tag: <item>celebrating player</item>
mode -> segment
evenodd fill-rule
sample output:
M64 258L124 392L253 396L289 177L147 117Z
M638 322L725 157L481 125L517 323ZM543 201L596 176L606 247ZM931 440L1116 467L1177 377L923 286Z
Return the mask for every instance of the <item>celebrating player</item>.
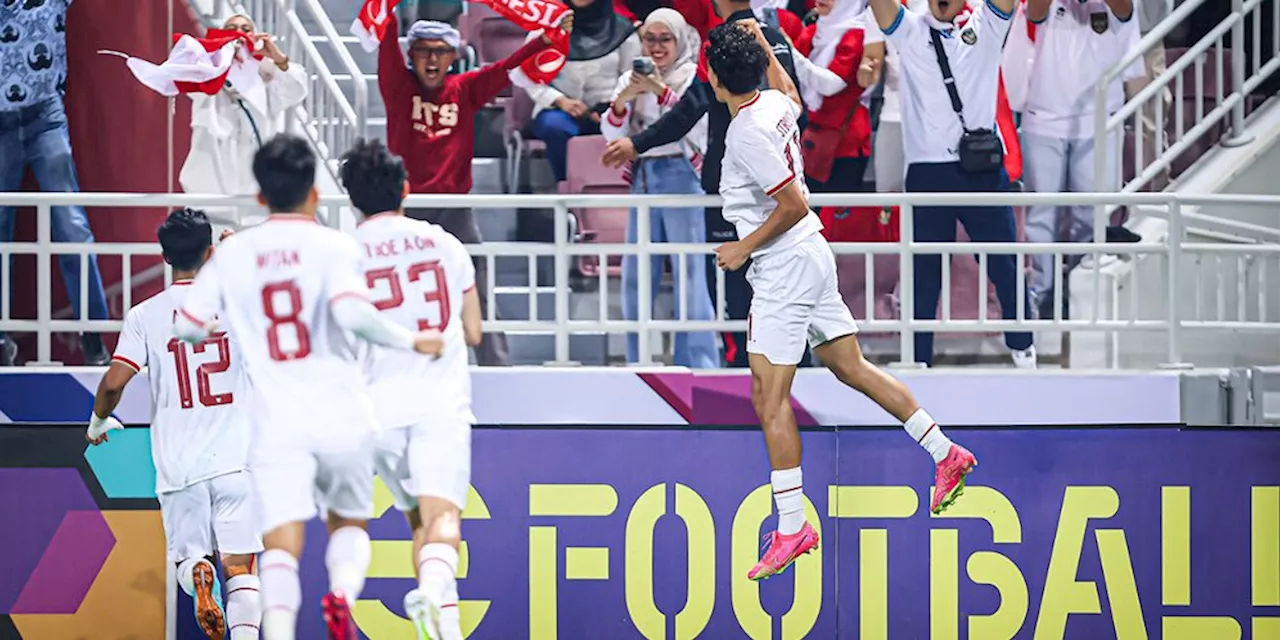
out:
M213 253L211 224L204 213L187 209L172 212L157 231L164 259L173 267L174 282L170 287L127 312L112 361L99 385L87 437L94 446L107 441L111 430L124 428L112 415L127 384L144 366L148 367L152 401L150 433L157 492L167 544L168 561L176 564L179 586L194 599L198 625L209 638L221 640L229 629L231 640L257 639L260 618L259 579L253 572L253 558L262 548L252 488L245 469L249 439L249 417L242 408L249 390L237 344L227 333L213 333L192 347L173 338L173 321L190 290L192 279ZM225 616L217 574L211 559L218 551L228 580Z
M366 250L363 265L369 288L383 316L403 327L440 330L445 344L443 355L437 359L373 346L365 360L371 398L384 428L375 456L375 464L401 511L405 512L413 532L412 558L418 578L418 588L405 595L404 607L417 629L419 640L461 640L456 573L459 560L460 520L470 485L472 411L467 346L481 344L481 313L473 263L463 244L440 226L406 218L401 203L409 191L404 165L380 141L360 141L343 156L340 175L356 209L364 216L355 234Z
M357 243L349 236L316 223L315 155L304 140L284 134L267 141L254 157L253 170L261 192L258 199L271 211L267 221L227 239L196 279L173 327L177 337L194 342L205 340L216 327L215 314L238 337L254 386L254 437L248 460L262 510L265 547L260 566L264 637L268 640L294 639L301 592L297 568L304 541L304 523L317 515L317 498L326 512L330 536L326 557L330 590L322 600L330 639L356 640L350 605L361 592L372 553L365 523L372 513L373 453L376 419L348 331L371 343L438 356L443 344L438 331L413 333L382 318L368 299Z
M725 201L722 215L736 226L740 240L716 248L719 266L732 271L753 260L747 276L755 292L748 318L747 348L752 376L752 399L763 430L772 467L771 482L778 514L778 529L771 534L765 555L747 576L755 581L777 574L818 545L819 535L805 519L801 466L801 441L790 402L790 387L807 338L817 357L846 385L861 391L903 423L907 432L932 455L937 466L931 509L936 514L950 505L963 489L964 476L978 463L970 452L952 443L901 382L865 361L856 338L857 326L839 293L833 252L820 234L821 224L809 208L801 158L800 135L796 120L800 112L798 99L781 91L757 91L762 75L783 76L774 57L761 48L759 35L731 24L713 29L707 54L711 83L718 100L727 104L733 116L727 135L727 152L723 163L720 191Z

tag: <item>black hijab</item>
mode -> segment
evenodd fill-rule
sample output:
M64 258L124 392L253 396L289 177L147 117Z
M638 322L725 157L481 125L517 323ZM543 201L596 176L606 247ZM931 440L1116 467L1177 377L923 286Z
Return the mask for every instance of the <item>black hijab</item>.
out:
M672 4L671 0L625 0L626 7L642 22L648 18L649 14L659 8L672 8Z
M615 13L612 0L594 0L590 5L580 8L574 7L574 24L570 39L570 49L567 60L574 61L594 60L605 56L617 49L636 30L628 21Z

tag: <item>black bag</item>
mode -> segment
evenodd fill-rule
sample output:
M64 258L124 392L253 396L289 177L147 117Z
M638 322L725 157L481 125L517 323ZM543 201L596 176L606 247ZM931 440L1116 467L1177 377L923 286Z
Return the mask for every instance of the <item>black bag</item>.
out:
M972 130L968 128L963 115L963 106L938 30L931 28L931 36L937 58L953 108L959 119L962 127L962 133L958 147L959 162L963 170L972 173L983 173L1001 170L1003 163L1004 151L1002 141L994 130L982 128Z

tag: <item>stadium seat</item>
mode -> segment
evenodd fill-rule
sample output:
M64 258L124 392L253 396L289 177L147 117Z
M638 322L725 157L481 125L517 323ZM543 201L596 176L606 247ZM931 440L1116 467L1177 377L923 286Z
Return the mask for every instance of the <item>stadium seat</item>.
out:
M506 185L509 193L519 193L522 161L526 155L545 152L545 144L540 140L534 138L529 130L534 104L532 100L524 90L515 88L511 99L504 101L504 120L503 135L507 151L507 167Z
M580 136L570 139L567 152L567 179L559 185L561 193L578 194L630 194L630 187L624 179L621 169L611 169L600 162L607 144L603 136ZM587 243L625 243L629 209L625 208L583 208L570 211L578 222L578 240ZM587 278L598 275L599 263L597 256L580 256L577 262L579 272ZM620 276L621 256L613 255L608 257L608 276Z
M477 44L481 65L499 61L512 54L522 46L528 34L516 24L506 19L482 3L471 3L467 14L460 19L461 34L468 41Z

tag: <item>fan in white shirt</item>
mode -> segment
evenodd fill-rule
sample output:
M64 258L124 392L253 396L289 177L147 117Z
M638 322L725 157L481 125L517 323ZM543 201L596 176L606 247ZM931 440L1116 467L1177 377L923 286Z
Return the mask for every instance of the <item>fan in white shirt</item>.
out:
M250 434L246 403L250 389L236 341L228 333L218 332L192 346L173 338L173 323L188 294L193 276L212 256L212 226L205 213L186 209L172 212L156 232L165 261L173 267L175 281L170 287L127 311L110 367L100 381L86 438L95 446L107 441L111 430L124 428L112 415L125 387L144 366L148 369L152 406L150 432L157 492L166 539L168 562L176 566L179 586L194 600L197 623L208 637L223 638L228 631L232 640L257 639L261 612L258 577L252 574L253 556L262 550L256 507L246 463ZM227 577L225 616L223 612L217 573L211 559L219 553Z
M326 511L330 535L326 556L330 587L322 602L331 638L346 640L357 636L350 609L362 589L371 553L366 524L372 513L373 453L377 422L349 331L365 341L437 356L443 344L438 331L415 334L382 318L371 303L360 266L360 250L353 238L315 222L318 194L314 185L317 159L305 139L282 134L266 143L255 156L253 170L261 191L259 199L272 212L266 222L228 238L196 279L173 328L177 337L199 343L216 330L215 315L238 339L255 388L253 415L255 431L248 461L262 507L265 551L261 565L264 638L293 639L301 594L296 564L304 542L304 523L317 515L316 499Z
M747 278L755 292L748 320L747 348L752 376L752 400L761 422L772 467L771 482L779 516L778 525L760 562L747 574L756 581L775 575L817 546L820 537L804 517L800 437L790 402L791 384L807 343L817 357L845 384L864 393L905 424L906 430L935 457L937 490L931 508L936 514L950 504L962 488L964 476L977 464L973 456L947 438L902 383L864 360L856 335L858 327L838 291L834 254L820 233L821 223L808 206L798 129L799 101L793 92L758 91L761 75L784 76L754 23L755 35L730 24L712 30L706 56L710 67L710 83L718 100L727 104L732 115L720 185L725 219L734 223L741 239L716 248L719 266L734 271L752 259Z
M467 347L479 345L482 337L480 300L475 285L475 267L462 242L439 226L405 217L402 202L409 191L401 159L391 154L380 141L359 141L342 158L340 177L355 207L364 217L354 234L365 250L362 266L375 305L385 319L407 329L436 329L444 339L444 353L438 358L372 346L365 356L365 370L373 403L383 426L374 464L414 532L411 558L418 577L418 587L407 594L403 604L421 640L461 640L456 573L459 561L460 521L470 487L472 407Z

